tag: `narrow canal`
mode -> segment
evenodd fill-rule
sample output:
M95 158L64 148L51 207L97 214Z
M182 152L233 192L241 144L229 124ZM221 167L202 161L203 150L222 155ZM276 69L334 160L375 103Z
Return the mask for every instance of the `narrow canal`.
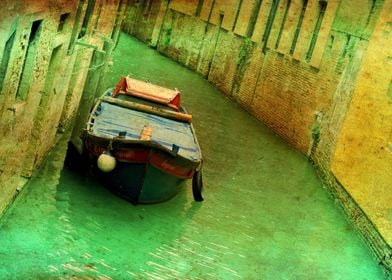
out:
M290 148L279 138L244 111L228 100L203 78L166 58L127 35L122 34L107 84L113 86L122 74L183 90L183 102L194 117L194 123L204 155L205 202L199 203L193 202L190 182L186 183L182 192L172 200L161 204L134 206L110 193L92 178L63 165L66 143L60 143L52 152L43 166L0 221L0 279L254 279L383 279L383 274L356 232L324 189L313 168L306 158Z

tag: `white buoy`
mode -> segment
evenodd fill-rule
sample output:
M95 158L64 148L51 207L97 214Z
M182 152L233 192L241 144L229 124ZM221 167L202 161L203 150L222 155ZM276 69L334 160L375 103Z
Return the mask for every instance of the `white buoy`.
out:
M100 155L97 160L97 165L99 169L103 172L107 173L112 171L116 166L116 160L115 158L110 152L106 151Z

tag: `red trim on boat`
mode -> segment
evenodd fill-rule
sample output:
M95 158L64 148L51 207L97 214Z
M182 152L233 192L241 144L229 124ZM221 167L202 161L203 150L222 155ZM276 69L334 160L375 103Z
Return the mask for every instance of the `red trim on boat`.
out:
M143 163L148 162L150 153L149 149L131 149L133 150L125 149L114 150L114 155L118 161L122 161L138 163Z
M85 145L89 153L94 156L97 157L102 154L105 150L105 148L101 146L95 145L90 142L86 140L85 143Z
M157 168L175 176L186 179L189 179L193 177L194 171L193 169L181 166L170 160L156 153L152 153L150 161L150 164Z
M189 179L193 177L194 173L194 169L187 167L182 166L175 162L165 157L158 153L154 152L149 148L143 149L137 148L139 149L116 149L113 153L117 161L123 162L136 163L148 163L157 168L165 172L177 177L184 179ZM103 146L96 145L87 140L86 140L85 144L88 151L91 155L95 157L99 157L105 150Z

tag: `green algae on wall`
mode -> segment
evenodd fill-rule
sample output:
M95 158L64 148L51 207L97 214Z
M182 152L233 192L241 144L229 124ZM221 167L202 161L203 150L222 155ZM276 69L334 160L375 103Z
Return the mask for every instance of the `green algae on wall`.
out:
M172 33L172 27L169 25L164 25L163 30L163 35L162 33L163 40L162 44L163 48L167 49L169 47Z
M336 179L331 169L333 155L352 96L363 60L382 11L386 9L384 1L359 1L353 8L352 1L344 0L322 1L299 1L288 4L289 1L207 1L188 4L182 0L173 0L164 14L163 23L170 23L171 29L170 42L162 35L157 44L157 50L201 74L217 86L224 94L237 102L261 121L272 129L291 145L308 156L319 168L331 191L342 204L351 220L358 225L369 245L389 271L389 264L383 260L391 254L384 237L378 234L378 226L361 210L363 205L344 194L345 188ZM243 47L248 36L254 43L254 47L244 67L238 65L238 59L245 58ZM162 24L156 24L150 19L154 28L160 29ZM318 115L323 117L315 122L314 118ZM140 38L136 31L130 33ZM193 11L188 5L194 5ZM130 2L130 10L134 6ZM384 95L388 93L386 88ZM388 192L382 194L388 196Z
M125 1L106 3L100 0L98 5L94 5L95 1L25 1L8 1L3 1L0 13L0 150L0 216L34 172L42 163L47 154L61 137L65 127L72 126L82 93L91 58L92 48L100 50L108 39L116 42L125 8ZM80 118L77 122L86 122Z

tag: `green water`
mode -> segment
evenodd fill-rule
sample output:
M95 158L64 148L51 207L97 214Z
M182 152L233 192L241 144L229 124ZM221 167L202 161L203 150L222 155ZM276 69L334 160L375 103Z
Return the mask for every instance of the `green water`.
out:
M161 204L134 206L113 195L91 178L63 166L65 143L60 143L31 182L0 221L0 279L254 279L384 279L381 270L353 228L345 219L341 211L323 188L312 167L305 157L292 150L279 138L248 114L226 99L210 84L197 75L162 56L126 35L122 35L115 56L108 85L114 85L120 76L125 74L180 89L183 93L183 101L194 117L194 122L205 159L204 169L205 199L203 203L193 202L190 182L186 183L182 192L172 200Z

